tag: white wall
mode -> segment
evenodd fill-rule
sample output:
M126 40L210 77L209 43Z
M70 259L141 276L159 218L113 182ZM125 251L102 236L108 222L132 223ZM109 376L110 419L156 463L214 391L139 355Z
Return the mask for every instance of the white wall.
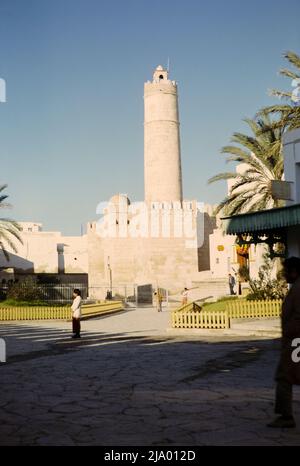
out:
M221 229L219 228L214 230L213 234L210 235L210 240L209 244L210 250L210 264L212 277L217 278L223 278L227 277L229 273L233 274L238 272L239 267L235 245L236 235L224 235ZM249 252L249 266L251 278L256 278L260 267L263 263L263 255L267 250L267 246L263 244L255 245L251 245Z
M287 201L286 205L291 205L296 203L300 203L300 129L296 129L285 134L283 139L284 165L285 181L293 182L292 189L292 200Z
M292 189L292 199L286 202L287 205L291 205L300 203L300 129L296 129L285 134L283 139L284 161L285 180L288 181L293 182ZM288 256L293 256L300 257L300 226L296 226L288 228L287 236Z
M79 237L65 237L59 232L47 232L41 231L41 224L25 222L19 222L23 229L20 234L23 243L15 241L18 250L15 254L12 249L7 247L10 254L10 259L8 263L1 251L0 253L0 267L13 267L16 271L40 273L58 273L58 245L63 246L63 261L65 273L87 273L88 269L87 246L87 239L86 235Z

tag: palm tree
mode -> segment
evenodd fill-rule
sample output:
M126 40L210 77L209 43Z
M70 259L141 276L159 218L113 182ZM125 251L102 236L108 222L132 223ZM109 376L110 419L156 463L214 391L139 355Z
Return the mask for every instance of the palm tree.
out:
M227 154L227 162L234 162L243 163L245 168L241 173L233 172L225 172L210 178L208 182L210 183L221 180L233 180L228 196L219 204L215 212L230 216L236 214L249 212L255 210L269 209L280 206L282 204L273 197L271 189L271 180L281 180L283 175L282 138L283 128L271 128L272 122L268 115L262 115L258 120L246 119L245 120L254 135L251 136L240 133L234 133L231 140L235 145L229 145L222 148L221 152Z
M15 252L17 252L17 249L15 245L14 239L22 243L22 241L19 233L21 229L17 222L13 220L6 218L0 218L0 250L2 250L6 259L9 260L9 254L7 250L7 246ZM7 185L0 185L0 208L7 208L11 207L9 203L4 202L8 197L8 195L2 193L7 187Z
M266 115L274 114L278 116L277 120L273 121L272 128L283 128L286 130L290 130L300 128L300 102L298 98L300 98L299 91L297 97L297 102L294 100L295 92L298 84L298 90L300 87L300 81L296 81L300 79L300 56L293 52L289 51L283 55L296 70L297 72L284 68L279 71L281 75L292 79L292 84L295 84L294 91L291 87L291 91L282 91L274 89L270 91L271 95L279 97L281 99L285 99L291 103L279 104L266 107L260 110L259 115L268 114Z

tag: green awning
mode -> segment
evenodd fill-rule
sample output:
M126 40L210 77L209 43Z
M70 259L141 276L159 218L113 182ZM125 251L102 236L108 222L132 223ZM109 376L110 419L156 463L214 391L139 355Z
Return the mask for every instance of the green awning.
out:
M225 232L228 234L238 234L260 232L285 228L291 226L300 225L300 204L294 204L294 205L278 208L237 215L229 217L221 218L225 227Z

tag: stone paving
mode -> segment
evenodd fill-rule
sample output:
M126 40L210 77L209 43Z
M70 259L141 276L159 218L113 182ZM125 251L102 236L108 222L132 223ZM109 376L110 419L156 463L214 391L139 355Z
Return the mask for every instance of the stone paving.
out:
M82 321L82 340L70 340L70 323L55 321L50 322L2 323L0 327L0 337L5 338L7 346L7 362L0 365L1 381L0 408L0 445L68 445L139 446L246 445L300 445L300 393L296 387L294 406L299 428L272 430L264 426L273 416L273 403L274 389L273 374L278 356L279 341L271 338L220 335L208 336L171 335L166 332L169 322L169 312L157 313L153 308L131 309L114 316Z

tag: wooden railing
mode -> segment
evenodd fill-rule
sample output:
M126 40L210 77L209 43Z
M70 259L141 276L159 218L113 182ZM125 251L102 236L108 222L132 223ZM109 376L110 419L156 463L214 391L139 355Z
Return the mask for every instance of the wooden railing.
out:
M248 318L256 318L279 317L281 313L282 300L246 300L238 299L236 300L228 301L226 304L226 311L228 312L229 318L235 319Z
M196 301L194 301L181 306L182 307L177 308L176 311L181 312L190 311L188 312L193 311L199 312L202 310L202 306Z
M72 316L70 306L37 306L11 307L0 307L0 321L23 320L69 320ZM93 317L104 314L108 314L121 311L123 308L123 303L120 301L91 304L82 306L82 317L85 318Z

